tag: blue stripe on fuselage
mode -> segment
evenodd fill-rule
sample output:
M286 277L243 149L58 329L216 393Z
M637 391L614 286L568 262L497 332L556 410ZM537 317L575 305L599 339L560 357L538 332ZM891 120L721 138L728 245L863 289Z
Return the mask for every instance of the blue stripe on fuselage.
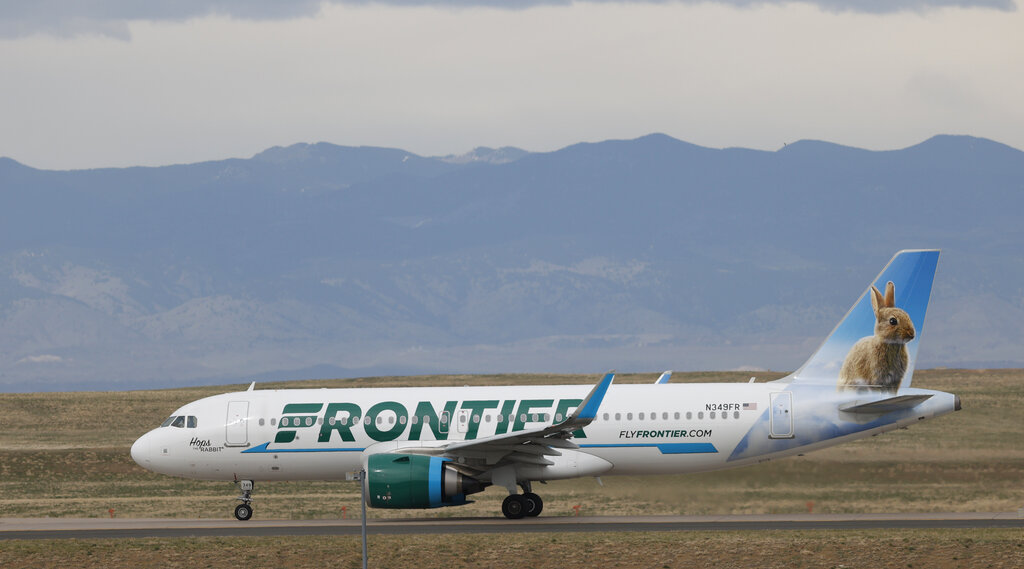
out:
M619 444L583 444L579 446L583 448L648 448L652 447L656 448L663 454L685 454L718 453L717 447L710 443L641 443L637 444L627 443Z
M366 448L306 448L294 449L288 448L272 449L268 449L269 441L253 448L242 451L242 453L299 453L322 452L362 452Z

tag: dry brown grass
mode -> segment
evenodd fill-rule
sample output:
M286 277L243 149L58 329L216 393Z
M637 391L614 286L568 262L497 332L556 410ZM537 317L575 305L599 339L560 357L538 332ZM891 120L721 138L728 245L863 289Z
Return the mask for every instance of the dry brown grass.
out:
M604 567L667 569L696 567L786 569L808 567L843 568L981 568L1006 569L1024 566L1024 547L1019 530L862 530L854 531L813 531L517 534L514 539L492 535L373 536L369 544L370 566L454 569ZM361 551L358 537L262 537L248 538L130 539L17 541L0 542L0 565L6 569L63 567L94 568L125 567L141 568L266 567L303 569L328 567L359 568Z

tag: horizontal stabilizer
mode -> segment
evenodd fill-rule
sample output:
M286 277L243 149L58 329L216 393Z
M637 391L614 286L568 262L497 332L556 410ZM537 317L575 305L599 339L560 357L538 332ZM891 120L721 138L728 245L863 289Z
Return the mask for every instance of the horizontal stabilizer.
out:
M911 408L932 397L929 393L920 395L906 395L893 397L864 403L857 401L846 404L840 406L840 411L851 413L866 414L883 414Z

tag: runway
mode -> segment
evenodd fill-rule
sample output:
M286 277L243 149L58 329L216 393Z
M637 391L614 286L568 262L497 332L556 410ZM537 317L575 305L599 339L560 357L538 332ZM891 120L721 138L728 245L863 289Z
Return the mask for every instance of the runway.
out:
M514 521L501 518L374 519L368 520L368 534L373 535L448 534L483 533L709 531L811 530L868 529L950 529L1024 528L1024 517L1017 512L991 513L971 513L830 514L603 517L543 517ZM0 540L25 539L168 538L193 537L257 536L360 535L360 520L251 520L243 523L232 519L162 519L0 518Z

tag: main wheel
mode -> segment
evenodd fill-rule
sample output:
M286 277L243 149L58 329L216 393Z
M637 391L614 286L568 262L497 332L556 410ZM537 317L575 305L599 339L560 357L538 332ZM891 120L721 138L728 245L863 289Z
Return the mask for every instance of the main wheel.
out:
M521 495L526 502L526 508L525 515L529 517L535 517L539 515L543 508L543 502L540 496L532 492L528 492Z
M239 504L235 509L234 514L236 518L241 521L245 521L250 519L252 515L253 511L251 506L247 504Z
M502 513L509 519L521 519L527 515L527 502L521 495L513 494L506 497L502 504Z

